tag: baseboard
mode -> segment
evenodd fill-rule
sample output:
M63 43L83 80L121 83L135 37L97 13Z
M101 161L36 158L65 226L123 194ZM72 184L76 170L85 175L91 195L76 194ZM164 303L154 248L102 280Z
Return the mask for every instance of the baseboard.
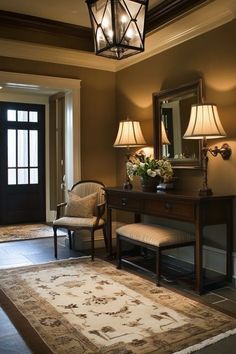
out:
M56 211L52 210L49 210L48 212L47 210L46 221L47 222L49 223L54 221L56 217Z
M226 274L226 251L216 248L208 246L203 246L203 267L209 270L211 270L224 275ZM166 251L165 253L175 258L183 261L189 263L193 264L194 255L193 252L193 247L183 247L185 248L180 248ZM234 287L236 287L236 253L233 253L232 257L233 265L233 271L232 282Z

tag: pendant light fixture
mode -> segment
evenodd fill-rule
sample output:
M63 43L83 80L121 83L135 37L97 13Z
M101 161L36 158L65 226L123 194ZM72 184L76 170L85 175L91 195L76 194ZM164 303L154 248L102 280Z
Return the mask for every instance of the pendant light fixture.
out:
M145 27L145 23L148 5L148 0L86 0L90 16L93 32L96 54L102 56L119 60L144 51Z

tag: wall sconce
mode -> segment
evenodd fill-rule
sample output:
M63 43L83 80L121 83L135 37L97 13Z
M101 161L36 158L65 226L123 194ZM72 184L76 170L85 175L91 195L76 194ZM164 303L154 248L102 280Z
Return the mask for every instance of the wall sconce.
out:
M119 60L144 51L145 29L145 24L148 5L148 0L86 0L92 25L96 54L102 56Z
M126 153L127 161L129 160L130 154L130 148L133 147L143 146L147 144L144 138L141 130L140 123L137 121L132 121L127 117L128 118L124 121L120 121L117 136L113 146L116 147L122 148L126 148L127 152ZM132 189L132 185L126 171L126 182L124 182L123 187L125 189Z
M208 157L207 155L208 151L214 156L220 154L224 160L228 160L231 155L231 148L227 143L223 144L221 148L216 147L213 149L207 147L207 139L222 138L227 136L220 121L216 105L204 103L205 104L200 104L192 105L191 110L190 118L188 126L183 138L188 139L203 139L202 150L203 174L204 174L203 181L203 185L199 192L199 195L212 195L212 190L208 186L208 179L207 175L208 163Z

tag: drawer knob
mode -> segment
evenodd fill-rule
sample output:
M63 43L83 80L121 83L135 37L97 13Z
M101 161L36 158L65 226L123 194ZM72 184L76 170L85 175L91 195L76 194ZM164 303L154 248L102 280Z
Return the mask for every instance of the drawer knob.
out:
M126 206L127 204L127 198L122 198L122 206Z
M170 203L166 203L165 206L166 211L167 210L171 210L172 209L172 205Z

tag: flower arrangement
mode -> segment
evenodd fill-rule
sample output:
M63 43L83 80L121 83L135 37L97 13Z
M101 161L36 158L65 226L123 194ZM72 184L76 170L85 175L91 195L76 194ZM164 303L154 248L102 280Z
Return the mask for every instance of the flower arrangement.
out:
M157 160L152 157L141 154L136 154L130 157L126 165L128 178L129 177L132 181L134 176L140 176L144 179L151 177L155 177L159 176L162 182L167 183L172 181L173 175L173 170L169 161L164 159Z

